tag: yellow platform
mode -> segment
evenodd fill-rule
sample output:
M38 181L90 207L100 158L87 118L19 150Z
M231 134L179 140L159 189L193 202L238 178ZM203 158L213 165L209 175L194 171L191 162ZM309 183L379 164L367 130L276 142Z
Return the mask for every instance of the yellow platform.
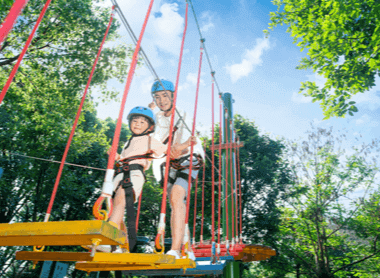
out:
M94 240L100 240L100 245L117 245L124 244L126 240L126 234L122 231L114 227L107 222L99 220L91 220L89 221L71 221L49 222L14 223L12 224L0 224L0 246L48 246L83 245L91 245Z
M130 262L113 262L109 261L99 262L76 262L76 269L81 270L88 272L99 271L112 271L135 270L167 270L182 269L195 268L196 264L193 260L187 259L178 259L173 263L146 263L142 260L138 262L137 261L133 262L129 261ZM139 255L152 256L152 254L137 254ZM170 255L160 255L163 256L168 256ZM174 261L174 256L170 256L172 257Z
M276 255L276 251L269 247L260 245L248 245L243 248L242 252L238 253L240 254L234 257L235 260L240 260L244 262L248 262L265 260L271 257Z
M140 265L163 264L174 264L175 260L174 256L161 254L150 254L128 253L95 253L93 257L87 252L49 252L27 251L17 251L16 254L16 260L43 261L77 261L109 263Z

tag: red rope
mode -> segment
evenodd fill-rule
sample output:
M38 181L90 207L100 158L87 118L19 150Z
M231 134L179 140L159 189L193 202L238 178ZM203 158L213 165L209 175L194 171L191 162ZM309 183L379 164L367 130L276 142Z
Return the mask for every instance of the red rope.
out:
M237 149L236 134L236 130L234 130L235 137L234 158L234 164L235 182L235 190L236 194L235 194L236 212L236 232L237 242L235 243L238 243L239 231L240 225L238 228L239 218L239 203L238 194L239 196L238 182L237 163Z
M215 189L215 173L214 169L215 165L214 150L214 72L211 73L212 77L212 89L211 93L212 111L212 139L211 137L212 146L211 150L212 164L211 170L212 174L212 242L215 242L215 212L214 208L215 204L215 197L214 193Z
M7 92L9 87L12 82L21 62L32 40L34 35L38 28L40 23L42 20L51 1L52 0L47 0L44 6L30 35L29 36L27 41L16 63L13 68L9 77L5 85L2 90L1 94L0 95L0 102L1 104Z
M114 7L113 5L110 18L107 28L100 46L95 60L93 64L92 69L80 103L72 129L68 140L66 146L61 162L52 193L48 207L46 212L45 221L46 223L49 219L50 215L54 202L56 194L59 184L63 169L66 159L77 125L82 109L89 87L92 80L93 75L99 58L101 54L103 46L107 36L113 20L114 14L113 15Z
M185 24L182 40L179 59L179 63L177 73L175 89L171 114L171 119L169 133L167 156L165 167L165 176L164 181L163 194L161 206L161 214L165 215L166 213L167 186L169 173L170 158L171 148L173 137L174 118L175 114L176 108L177 93L179 80L182 61L183 51L185 38L187 29L188 15L188 3L186 3ZM156 239L156 248L157 246L157 240L161 235L163 241L164 229L162 231L159 226L159 230ZM161 217L163 218L162 221L166 222L165 221L164 217L161 216L159 221L161 222ZM165 223L159 223L160 227Z
M198 100L201 71L202 60L203 54L203 43L201 40L200 54L199 65L197 82L196 95L194 109L193 119L192 132L192 136L194 136L195 132L196 119L197 111ZM193 155L194 146L191 143L190 152L190 162L189 169L188 188L188 192L190 192L192 175ZM188 222L189 215L190 197L190 193L187 199L186 216L185 224L189 223Z
M196 229L195 231L196 226L196 222L197 208L197 197L198 183L198 179L196 179L195 182L195 189L194 206L194 213L193 230L193 244L195 244L195 237Z
M136 219L136 235L138 231L139 221L140 214L141 208L141 203L143 191L143 186L142 188L139 199L137 212Z
M16 22L17 18L29 0L16 0L12 6L8 14L3 23L0 27L0 47L10 31L13 27L14 23Z
M235 178L234 181L234 192L233 197L234 195L235 214L235 236L237 239L238 235L238 210L237 191L237 182L236 163L236 153L233 152L234 150L233 146L231 146L231 165L232 171ZM232 139L233 131L233 125L232 120L230 120L231 136L231 145L233 142L233 137ZM234 155L233 157L232 155L233 153ZM236 240L236 244L238 243Z
M112 145L111 150L108 161L107 169L113 169L116 154L121 130L123 115L125 109L125 105L128 94L133 77L137 63L141 43L145 30L151 11L153 4L154 0L151 0L140 34L132 59L132 60L128 74L127 80L124 91L117 123L115 131Z
M226 178L225 183L225 197L226 215L226 240L230 239L229 238L229 220L228 211L229 213L228 206L228 181ZM227 145L228 145L228 141L227 126L227 119L228 115L227 113L227 109L225 109L225 127L226 133L225 140ZM226 174L228 171L228 147L225 152L226 158L225 163L226 161Z
M243 214L242 209L242 194L241 183L240 166L240 140L238 136L237 138L238 145L237 148L237 157L238 161L237 166L238 172L239 190L239 196L240 202L239 200L240 208L240 244L242 244L242 218Z
M221 238L221 203L222 203L221 199L222 187L221 179L222 173L221 174L222 164L221 166L222 158L222 151L221 147L222 143L222 102L221 95L219 95L220 101L220 113L219 132L219 160L218 179L219 184L218 211L218 243L220 246Z
M201 226L201 230L200 243L203 244L203 236L204 218L204 203L205 183L205 163L203 163L203 167L202 184L202 213ZM204 143L204 148L206 151L206 140Z
M230 169L230 175L231 201L231 231L232 241L235 237L235 227L234 202L234 194L233 171L233 165L232 150L231 145L232 139L230 142L228 135L228 131L227 134L227 152L229 151L230 153L229 160L226 160L227 165L230 165L229 171ZM230 136L232 137L231 130L231 120L229 128L230 132Z

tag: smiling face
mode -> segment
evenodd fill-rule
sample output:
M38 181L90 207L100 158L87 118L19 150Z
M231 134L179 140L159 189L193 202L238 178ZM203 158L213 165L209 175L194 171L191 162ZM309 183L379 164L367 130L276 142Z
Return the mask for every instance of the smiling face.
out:
M161 111L168 111L170 108L171 110L172 100L172 92L170 91L156 91L154 95L154 99L156 104Z
M130 124L130 129L134 134L139 135L146 131L148 131L149 125L148 119L147 119L143 116L133 116L131 121ZM152 126L151 128L153 128Z

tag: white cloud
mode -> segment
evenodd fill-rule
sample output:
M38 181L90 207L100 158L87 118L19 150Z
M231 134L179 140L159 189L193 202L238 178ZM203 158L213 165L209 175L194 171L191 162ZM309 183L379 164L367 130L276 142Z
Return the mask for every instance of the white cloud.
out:
M256 45L253 49L245 51L244 57L241 63L226 66L227 73L229 74L233 83L234 83L241 78L247 76L255 70L256 66L261 65L262 61L261 57L264 51L270 48L269 39L256 39Z
M312 101L312 97L306 97L302 94L300 94L297 92L293 92L291 99L293 102L298 103L311 103Z
M183 29L184 23L184 19L178 12L178 4L174 3L172 4L166 3L161 6L159 11L162 15L154 18L151 23L154 28L153 37L152 39L154 43L159 49L172 54L177 55L179 51L182 38Z
M375 120L372 120L372 116L371 118L368 114L364 114L364 115L355 121L356 125L365 125L371 127L375 127L379 126L379 122Z
M204 12L201 16L201 20L204 21L200 24L202 24L201 29L200 27L201 32L206 32L210 29L214 27L214 25L212 21L212 17L209 12Z
M379 85L377 85L367 92L361 93L359 93L354 96L353 96L351 100L356 102L358 104L362 105L366 108L372 111L377 110L380 106L380 78L376 78L375 83Z

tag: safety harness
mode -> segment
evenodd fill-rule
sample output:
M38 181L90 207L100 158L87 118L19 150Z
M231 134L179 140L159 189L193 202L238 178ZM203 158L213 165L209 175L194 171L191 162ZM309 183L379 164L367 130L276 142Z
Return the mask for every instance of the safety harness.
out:
M170 184L174 184L174 183L177 178L181 178L185 180L188 180L189 176L188 174L183 172L183 170L191 168L190 167L190 163L187 165L182 165L185 161L190 161L190 155L186 155L188 156L184 156L177 159L171 159L170 162L170 168L172 168L176 170L175 175L170 175L170 171L169 174L168 181ZM203 165L203 160L201 156L201 155L193 153L193 160L192 170L199 170ZM160 165L161 174L161 178L162 176L160 183L163 188L164 183L165 171L165 162ZM178 128L179 124L182 119L181 117L180 119L178 119L173 129L172 136L173 139ZM169 135L163 142L163 144L167 144L169 140ZM192 176L191 178L191 182L194 182L194 178ZM196 161L194 161L195 157Z
M140 170L144 176L144 183L146 179L144 171L144 167L140 164L130 164L130 162L135 160L142 159L153 159L153 151L150 150L145 154L133 156L119 161L116 164L115 174L114 177L115 177L119 174L123 173L123 178L118 185L115 191L116 192L120 186L124 189L125 195L127 218L127 227L128 233L129 251L132 253L136 252L137 242L136 221L134 203L134 197L133 184L132 184L130 172L134 170ZM129 144L133 137L133 135L128 143L124 149L128 148ZM150 142L149 144L149 150L150 148Z

